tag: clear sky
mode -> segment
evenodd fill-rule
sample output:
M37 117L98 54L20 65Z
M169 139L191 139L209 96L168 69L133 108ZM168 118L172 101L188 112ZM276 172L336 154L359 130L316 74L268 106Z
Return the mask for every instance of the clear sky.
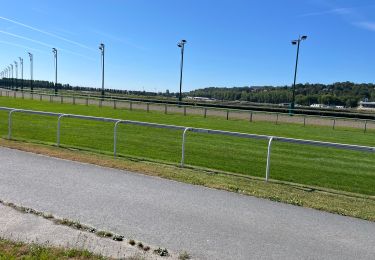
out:
M7 1L1 0L0 19L0 69L4 68L20 56L24 58L24 78L30 78L28 51L34 53L34 78L53 81L54 73L52 47L58 48L58 82L75 85L101 87L99 43L103 42L106 46L106 88L154 91L177 91L179 86L179 74L180 52L176 44L181 39L186 39L183 91L212 86L290 85L293 80L296 47L289 43L300 34L308 34L308 39L301 44L298 82L331 83L339 81L374 82L375 72L375 1L371 0L189 0L185 1L169 0L66 0L62 1L40 0L19 0Z

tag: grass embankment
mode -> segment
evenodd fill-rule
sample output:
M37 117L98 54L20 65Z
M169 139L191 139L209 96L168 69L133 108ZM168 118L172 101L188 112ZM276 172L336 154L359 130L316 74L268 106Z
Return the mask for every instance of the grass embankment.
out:
M107 259L103 257L95 255L90 252L86 250L68 249L59 248L55 247L51 247L46 245L28 244L20 242L15 242L0 238L0 259L8 260L17 259L46 259L79 259L96 260Z
M277 180L297 183L374 196L375 192L375 155L368 153L275 142L272 147L271 164L271 178ZM7 98L1 97L0 102L1 106L67 113L107 117L215 129L317 140L375 146L375 132L370 131L365 134L362 130L350 128L339 128L334 131L331 127L315 126L303 126L295 124L282 124L276 125L269 122L250 122L242 120L226 120L218 117L186 116L178 114L165 114L158 112L150 112L135 110L116 110L106 107L99 108L94 106L63 104ZM185 160L186 164L223 171L258 177L264 177L267 151L267 142L263 141L204 134L188 133L187 138ZM118 155L134 157L175 164L180 161L182 132L180 131L125 125L120 125L118 132ZM113 124L100 122L64 118L62 122L61 135L61 142L62 146L77 147L110 155L113 149ZM52 144L56 142L56 125L57 119L53 117L19 114L15 113L13 121L13 138ZM7 116L6 112L0 112L0 134L6 137L7 129Z

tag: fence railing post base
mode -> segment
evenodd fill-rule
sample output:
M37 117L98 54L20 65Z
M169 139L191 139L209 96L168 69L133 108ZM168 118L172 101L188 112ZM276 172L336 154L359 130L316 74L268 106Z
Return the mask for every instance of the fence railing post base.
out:
M181 160L180 167L182 168L184 167L185 153L185 143L187 130L188 131L190 130L189 126L188 128L185 128L183 132L182 141L182 149Z
M116 158L117 154L117 132L118 124L124 121L120 120L118 121L116 121L114 127L114 142L113 144L114 148L113 147L114 151L113 149L114 158Z
M270 169L271 157L270 159L271 152L271 148L272 142L274 137L270 137L269 139L267 153L267 159L266 170L266 174L265 181L268 182L270 174Z

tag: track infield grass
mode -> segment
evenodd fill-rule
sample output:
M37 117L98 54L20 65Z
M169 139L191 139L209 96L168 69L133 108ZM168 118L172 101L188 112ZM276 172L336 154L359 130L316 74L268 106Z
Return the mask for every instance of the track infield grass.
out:
M137 110L117 109L102 107L53 103L44 101L26 100L0 97L0 106L54 112L96 116L186 126L268 135L371 146L375 146L375 131L371 130L366 133L359 129L349 128L337 128L333 131L332 127L291 124L282 123L277 125L269 122L250 122L243 120L228 120L218 117L212 117L204 118L198 115L165 114L161 112ZM373 196L375 195L375 154L371 153L341 150L303 145L282 143L275 141L272 146L270 179L272 179ZM185 149L185 164L190 165L249 176L264 177L265 172L267 149L267 141L188 132ZM182 131L129 125L118 125L117 152L119 156L131 157L151 160L165 163L178 164L181 158L181 151ZM63 118L61 126L61 146L72 147L109 154L113 151L113 123L108 123L67 118ZM22 140L52 144L56 142L57 117L13 113L12 138ZM8 127L8 113L0 110L0 135L6 139Z

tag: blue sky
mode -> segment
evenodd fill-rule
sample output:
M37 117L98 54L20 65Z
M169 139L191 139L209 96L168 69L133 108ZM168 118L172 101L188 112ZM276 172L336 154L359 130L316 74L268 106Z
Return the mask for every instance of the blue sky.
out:
M176 44L181 38L188 41L185 50L184 91L210 86L287 85L292 84L296 49L290 42L301 34L308 34L308 39L301 44L298 82L329 83L340 81L374 82L375 68L375 2L371 0L240 0L190 0L186 1L166 0L89 0L61 1L39 0L23 0L1 1L0 22L0 68L4 68L20 56L24 58L24 76L29 79L29 66L28 51L34 53L34 78L53 81L54 73L52 47L58 48L58 82L75 85L101 87L99 42L106 44L106 88L154 91L178 91L180 52Z

